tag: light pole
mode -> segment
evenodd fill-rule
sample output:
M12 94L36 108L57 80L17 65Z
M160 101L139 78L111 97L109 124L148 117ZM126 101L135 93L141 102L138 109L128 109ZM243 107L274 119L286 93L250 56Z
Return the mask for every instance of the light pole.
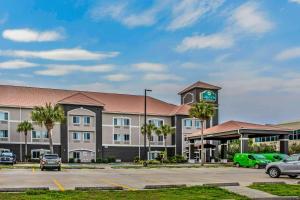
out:
M151 92L153 91L149 89L145 89L144 92L144 130L143 128L144 134L143 132L144 136L144 160L148 159L147 158L146 139L146 134L147 118L147 92Z

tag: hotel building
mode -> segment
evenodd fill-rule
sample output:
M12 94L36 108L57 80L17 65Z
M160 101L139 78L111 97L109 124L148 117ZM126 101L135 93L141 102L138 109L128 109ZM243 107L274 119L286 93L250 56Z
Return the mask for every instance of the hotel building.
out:
M59 154L64 162L68 162L70 158L79 159L83 162L91 162L93 159L113 157L122 161L132 161L135 156L143 158L144 152L144 137L141 132L141 128L144 122L144 96L135 95L81 91L41 88L28 87L4 85L0 85L0 151L4 151L9 150L15 153L18 161L23 160L25 155L24 134L16 131L19 123L25 120L31 120L31 111L36 106L43 106L48 103L61 105L65 112L66 122L62 124L56 124L53 130L53 134L54 152ZM175 134L167 137L167 146L169 155L179 154L187 157L187 152L188 142L186 138L190 134L201 128L198 120L189 117L188 112L191 104L198 102L202 99L214 103L217 111L214 117L205 123L205 127L210 127L218 124L218 91L222 88L199 81L186 88L179 93L181 100L181 105L176 105L159 100L151 97L147 97L147 122L155 124L158 127L163 124L167 124L175 128ZM39 126L33 122L34 126L34 130L28 133L28 150L27 155L30 155L31 159L38 159L41 154L49 151L49 145L48 136L45 128ZM152 151L148 157L155 158L159 152L164 149L164 138L154 134L151 138Z

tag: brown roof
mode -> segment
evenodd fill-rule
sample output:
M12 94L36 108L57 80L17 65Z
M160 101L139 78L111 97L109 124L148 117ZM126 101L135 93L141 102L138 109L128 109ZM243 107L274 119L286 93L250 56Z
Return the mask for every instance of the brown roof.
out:
M178 93L179 95L186 92L192 90L190 89L199 88L208 89L219 90L222 88L220 87L203 82L199 81L195 83L184 89Z
M264 125L251 123L245 122L235 121L231 120L233 121L228 121L224 123L220 124L204 130L204 135L209 135L221 133L231 132L241 130L249 130L268 131L290 131L290 129L282 128L269 125ZM191 134L189 137L193 138L194 137L201 136L201 130Z
M183 105L178 106L169 114L172 115L188 115L189 113L189 109L190 111L191 106L187 104L183 104Z
M35 106L44 106L47 102L54 104L58 103L79 104L82 102L83 105L95 105L104 106L104 112L126 113L139 114L143 114L144 110L144 96L124 94L109 93L93 92L66 90L57 89L41 88L18 86L0 85L0 92L1 96L0 101L0 106L21 107L26 107L31 108ZM151 97L147 97L147 111L149 115L159 115L168 116L172 115L173 111L179 107L173 104L167 103L157 99Z

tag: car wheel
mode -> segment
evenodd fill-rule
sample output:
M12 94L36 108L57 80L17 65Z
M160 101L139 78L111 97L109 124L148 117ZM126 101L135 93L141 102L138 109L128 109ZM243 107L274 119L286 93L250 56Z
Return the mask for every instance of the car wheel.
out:
M297 178L299 176L297 175L287 175L291 178Z
M234 165L238 168L241 166L239 165L241 164L237 163Z
M254 167L255 169L259 169L260 168L258 164L257 163Z
M278 178L280 175L280 170L279 169L275 167L271 167L268 171L269 176L272 178Z

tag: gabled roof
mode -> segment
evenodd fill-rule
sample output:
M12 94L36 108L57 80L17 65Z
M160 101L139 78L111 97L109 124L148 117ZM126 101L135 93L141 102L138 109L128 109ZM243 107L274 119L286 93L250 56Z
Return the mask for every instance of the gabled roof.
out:
M60 104L68 104L81 105L98 106L104 106L104 104L97 100L88 96L88 95L81 92L77 92L57 102Z
M139 114L144 114L144 96L140 95L121 94L111 93L94 92L84 91L69 90L55 89L46 88L26 87L22 86L0 85L0 106L13 107L33 108L35 106L43 106L47 103L57 104L58 103L95 104L100 105L104 105L104 112L118 113ZM150 115L154 115L169 116L172 111L178 107L177 105L171 104L151 97L147 97L147 113Z
M187 104L183 104L183 105L178 106L169 114L173 116L176 115L189 115L189 111L191 107L191 106Z
M219 90L222 88L220 87L203 82L199 81L189 86L178 93L179 95L183 93L187 92L195 88L211 89L215 90Z
M285 128L277 127L269 125L264 125L251 123L245 122L235 121L231 120L221 124L214 126L203 131L204 135L215 135L224 133L237 132L240 130L247 130L264 131L285 132L289 132L292 130ZM201 136L201 130L196 132L195 132L190 135L189 138L193 138Z

